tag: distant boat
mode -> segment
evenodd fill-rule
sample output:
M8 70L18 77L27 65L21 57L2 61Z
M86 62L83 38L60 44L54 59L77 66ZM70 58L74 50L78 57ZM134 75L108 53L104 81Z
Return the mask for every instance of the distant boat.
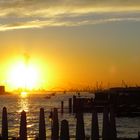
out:
M46 99L50 99L51 97L56 95L56 92L52 92L54 93L47 94L45 97Z
M43 98L47 99L51 99L51 96L48 96L48 95Z
M49 95L51 96L55 96L56 94L56 92L54 92Z

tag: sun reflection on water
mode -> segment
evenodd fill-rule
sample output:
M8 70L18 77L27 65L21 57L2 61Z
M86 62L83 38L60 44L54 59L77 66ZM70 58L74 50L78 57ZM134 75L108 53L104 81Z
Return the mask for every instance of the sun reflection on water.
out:
M28 93L24 91L20 93L20 95L23 99L24 98L28 96Z
M19 113L23 111L24 109L25 112L29 112L29 106L28 93L26 92L22 92L21 91L20 96L18 103L18 109L19 107L18 111Z

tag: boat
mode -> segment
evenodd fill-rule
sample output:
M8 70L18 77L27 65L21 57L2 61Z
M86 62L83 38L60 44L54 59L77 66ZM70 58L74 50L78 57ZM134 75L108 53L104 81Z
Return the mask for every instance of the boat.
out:
M56 92L54 92L49 95L51 96L55 96L56 94Z
M43 98L47 99L51 99L51 96L48 95Z

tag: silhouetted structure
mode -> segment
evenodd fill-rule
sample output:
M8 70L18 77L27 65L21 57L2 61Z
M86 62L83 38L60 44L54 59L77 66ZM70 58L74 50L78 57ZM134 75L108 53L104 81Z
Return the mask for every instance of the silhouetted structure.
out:
M116 119L115 115L114 106L112 105L110 105L110 123L112 132L111 133L113 140L116 140L117 138L116 125L116 121L115 117Z
M22 111L21 114L20 126L19 139L20 140L27 140L27 127L26 116L26 112L24 111Z
M93 111L93 98L78 97L74 96L73 97L73 113L82 112L91 112L92 109Z
M76 111L76 105L77 107L76 102L76 96L74 94L73 99L73 113L77 112Z
M64 110L64 101L61 101L61 114L63 114Z
M69 113L72 113L72 98L69 98Z
M79 112L76 114L77 123L76 121L76 140L85 140L85 135L84 124L83 113Z
M63 120L62 122L61 120L61 129L60 136L60 140L70 140L69 133L69 125L67 120Z
M58 140L59 138L59 125L58 116L58 112L57 108L54 108L52 115L52 131L51 140Z
M8 140L8 126L7 115L7 111L6 107L4 107L2 113L2 140Z
M114 105L116 112L117 116L140 116L140 101L139 103L140 99L140 87L124 87L126 88L119 87L115 87L117 88L112 88L109 90L110 98L110 100L109 98L111 104L115 104Z
M114 108L111 104L110 108L109 106L105 106L104 108L103 121L103 130L102 139L105 140L136 140L140 139L140 134L138 131L138 138L117 138L116 128L116 124L114 110ZM90 136L86 137L85 138L84 122L83 113L81 112L77 112L76 117L77 121L76 126L76 137L75 135L76 140L89 140L90 138ZM19 134L19 138L15 137L12 138L12 140L27 140L27 131L26 112L24 111L21 112L20 129ZM52 133L51 140L58 140L59 138L59 127L58 116L58 112L56 108L55 107L52 113ZM98 121L98 117L97 112L95 107L92 114L92 120L91 135L91 140L99 140L99 132ZM39 137L36 137L35 140L46 140L46 136L45 117L44 110L42 107L40 110L39 129ZM7 115L7 111L5 107L3 108L2 123L2 136L0 136L0 140L8 140L8 128ZM63 120L61 123L60 140L68 140L70 139L69 130L69 125L67 120ZM110 112L110 116L109 114Z
M126 117L133 116L140 116L140 87L129 87L125 88L112 88L108 90L100 91L99 91L94 94L95 96L95 98L89 98L73 96L73 113L79 112L80 111L84 113L85 112L90 112L90 114L95 106L97 108L97 112L103 112L104 108L104 106L109 106L111 103L114 107L114 109L117 116L128 116Z
M39 126L39 140L46 140L46 132L45 119L44 109L42 107L40 110Z
M110 122L109 117L109 111L107 106L104 107L103 118L103 127L102 131L103 129L102 134L102 139L105 140L114 140L112 139L110 134L111 134Z
M92 123L91 127L92 125L91 130L91 140L99 140L99 132L98 119L96 108L93 109L92 118Z

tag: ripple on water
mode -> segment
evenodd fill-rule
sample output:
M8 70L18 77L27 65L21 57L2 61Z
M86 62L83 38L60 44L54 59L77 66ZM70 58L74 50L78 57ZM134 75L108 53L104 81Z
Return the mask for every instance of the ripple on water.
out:
M46 96L44 95L33 95L25 98L21 98L21 97L16 95L10 96L0 96L0 114L2 111L2 107L6 106L8 110L8 118L9 132L10 136L18 136L19 132L20 114L21 111L23 110L27 111L27 127L29 140L32 140L38 133L39 110L42 106L45 110L46 128L46 134L48 138L50 137L51 133L51 122L49 121L49 117L51 108L55 107L60 109L60 101L64 100L64 106L68 109L68 102L67 102L69 97L72 97L72 94L68 95L60 94L55 96L48 100L44 98ZM131 137L136 138L137 136L137 132L140 131L140 118L138 117L136 118L117 118L117 128L118 136L121 137ZM73 137L75 136L76 122L76 120L74 116L69 114L67 109L63 111L68 112L63 115L59 114L59 117L60 121L66 118L69 122L70 132L70 136ZM91 114L84 114L85 129L86 135L90 135L91 125ZM99 123L100 135L102 134L102 119L103 117L101 113L99 113L98 116ZM0 129L1 127L1 114L0 116Z

